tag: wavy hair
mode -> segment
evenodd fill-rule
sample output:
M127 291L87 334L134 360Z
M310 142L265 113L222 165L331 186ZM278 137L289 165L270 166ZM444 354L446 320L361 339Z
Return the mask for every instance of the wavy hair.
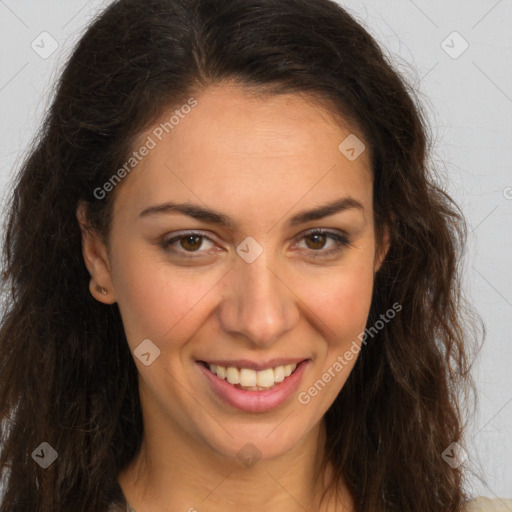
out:
M428 159L432 139L414 92L366 30L339 5L327 0L117 0L96 16L77 45L58 80L44 123L17 175L4 234L2 287L4 312L0 327L0 416L1 440L0 470L3 484L0 512L106 512L111 502L126 504L116 477L136 456L143 434L136 368L127 343L118 307L100 304L89 293L90 276L82 259L81 234L75 213L79 202L86 202L89 225L108 240L115 193L99 200L94 194L127 159L138 136L164 111L208 87L228 80L272 94L301 93L313 95L362 132L371 152L376 235L380 241L386 226L392 245L376 277L368 325L373 325L390 304L399 303L403 310L364 346L349 378L324 418L327 431L325 464L330 460L335 470L335 485L346 482L359 512L448 512L460 510L466 498L462 468L453 468L443 460L442 451L462 437L467 390L473 389L465 325L467 308L461 292L460 262L467 232L462 214L438 182ZM33 461L32 452L45 441L58 451L58 461L45 470Z

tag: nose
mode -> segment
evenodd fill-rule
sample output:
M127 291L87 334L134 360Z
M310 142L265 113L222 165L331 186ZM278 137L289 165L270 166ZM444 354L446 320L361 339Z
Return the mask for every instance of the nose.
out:
M270 268L265 251L261 256L251 263L247 263L240 258L235 264L235 268L228 274L227 291L218 309L218 315L222 328L231 334L245 337L254 345L265 347L270 346L285 333L295 327L299 320L299 311L293 291L278 270Z

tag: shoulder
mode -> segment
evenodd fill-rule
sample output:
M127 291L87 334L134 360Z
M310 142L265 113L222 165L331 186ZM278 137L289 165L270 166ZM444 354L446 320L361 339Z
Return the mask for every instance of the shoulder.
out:
M468 502L464 508L464 512L512 512L512 499L500 498L494 498L492 499L484 497L479 497Z

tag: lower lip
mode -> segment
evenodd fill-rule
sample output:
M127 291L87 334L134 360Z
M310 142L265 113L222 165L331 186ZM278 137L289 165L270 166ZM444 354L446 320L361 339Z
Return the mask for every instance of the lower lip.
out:
M308 359L300 363L292 374L280 383L275 384L273 388L265 391L248 391L237 388L214 374L201 363L197 363L200 369L207 379L216 394L232 407L248 412L265 412L276 408L282 404L297 390L302 376L308 363Z

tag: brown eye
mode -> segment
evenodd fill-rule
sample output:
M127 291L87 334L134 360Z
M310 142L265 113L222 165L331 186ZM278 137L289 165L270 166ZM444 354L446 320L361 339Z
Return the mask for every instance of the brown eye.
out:
M189 235L180 237L180 244L182 248L188 251L197 251L201 246L203 241L203 237L199 235Z
M328 231L320 230L318 229L304 234L300 240L301 249L309 252L308 258L320 258L324 257L331 258L334 256L340 256L350 244L348 237L344 234Z
M324 248L327 238L327 236L323 233L312 233L314 234L307 235L305 238L307 247L310 249L317 250ZM308 241L312 241L309 244Z
M191 232L193 233L183 233L166 240L162 241L161 246L164 251L173 253L178 256L187 257L196 257L203 256L215 246L213 240L206 235L199 233Z

